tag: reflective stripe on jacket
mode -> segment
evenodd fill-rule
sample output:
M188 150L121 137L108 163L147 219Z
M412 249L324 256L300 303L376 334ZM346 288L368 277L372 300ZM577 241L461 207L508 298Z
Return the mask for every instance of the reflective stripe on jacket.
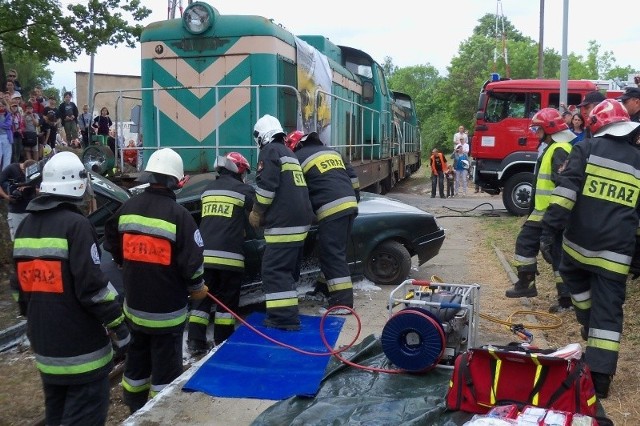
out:
M142 193L127 200L105 226L105 248L112 253L115 262L122 266L125 300L124 312L134 327L150 333L167 333L180 329L187 318L187 305L189 293L203 288L203 242L195 221L184 207L176 203L174 192L166 188L159 188L151 186Z
M253 208L264 215L264 232L265 242L270 244L303 245L313 217L309 194L304 175L297 158L293 152L285 146L282 141L274 141L262 147L259 155L256 182L256 199Z
M318 138L318 143L311 144L306 140L303 146L295 152L300 162L306 180L313 209L319 222L330 218L337 218L347 215L357 213L357 199L344 161L339 153L332 149L323 145Z
M32 213L25 218L17 230L13 254L21 293L27 304L28 336L35 354L36 364L45 383L64 385L86 383L107 375L112 367L112 355L111 342L105 328L114 328L124 320L121 308L116 299L117 293L100 269L100 250L97 243L97 236L89 220L67 199L44 194L32 200L27 209Z
M243 248L245 228L247 221L247 215L252 209L255 192L252 186L245 183L225 170L221 170L217 179L210 183L201 197L202 203L201 219L199 227L204 241L204 268L209 268L233 270L244 270L244 253Z
M572 148L571 144L567 142L554 142L546 148L540 160L540 165L537 171L536 180L534 202L534 209L526 220L540 222L548 206L551 195L556 186L555 180L559 169L566 159Z
M586 140L574 146L566 167L559 178L559 186L553 191L549 206L543 220L543 225L560 233L564 228L563 255L583 268L616 280L625 281L635 249L636 232L638 225L638 207L640 191L640 151L633 145L633 141L621 138L611 139L600 137Z

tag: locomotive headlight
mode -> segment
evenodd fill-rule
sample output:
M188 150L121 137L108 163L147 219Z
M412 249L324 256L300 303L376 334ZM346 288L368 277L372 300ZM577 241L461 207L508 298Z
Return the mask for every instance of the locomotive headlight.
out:
M193 34L202 34L210 28L212 24L214 14L212 8L207 4L199 2L196 2L187 7L183 15L183 24L186 30Z

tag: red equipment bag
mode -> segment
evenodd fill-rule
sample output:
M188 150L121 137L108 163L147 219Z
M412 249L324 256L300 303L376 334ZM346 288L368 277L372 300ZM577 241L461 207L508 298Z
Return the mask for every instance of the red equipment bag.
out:
M545 355L545 351L535 350L527 350L518 346L487 346L479 348L473 348L459 355L455 362L453 374L446 400L449 409L481 414L485 414L494 406L516 404L520 407L527 405L582 414L595 417L597 409L595 392L589 368L583 360L568 359Z

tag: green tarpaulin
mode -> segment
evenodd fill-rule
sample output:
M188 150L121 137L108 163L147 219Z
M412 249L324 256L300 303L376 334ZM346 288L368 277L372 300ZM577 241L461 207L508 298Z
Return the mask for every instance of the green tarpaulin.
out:
M448 411L444 403L452 371L438 368L424 374L391 374L366 371L348 366L333 358L328 366L319 391L315 398L292 397L273 405L259 416L251 425L362 425L435 425L450 426L461 425L471 418L472 414ZM357 364L385 369L393 369L383 351L379 340L371 334L359 344L344 352L342 356ZM303 364L292 368L304 368Z

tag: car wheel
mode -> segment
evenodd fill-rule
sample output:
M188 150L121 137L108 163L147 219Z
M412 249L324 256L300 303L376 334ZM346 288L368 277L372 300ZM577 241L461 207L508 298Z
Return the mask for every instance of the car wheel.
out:
M528 214L530 205L532 201L532 191L534 179L534 174L527 172L522 172L514 175L508 179L504 186L503 195L503 202L507 210L513 215L522 216Z
M411 257L407 249L401 243L394 241L387 241L378 245L372 252L365 263L364 274L367 279L379 285L398 285L404 281L408 276L411 265Z

